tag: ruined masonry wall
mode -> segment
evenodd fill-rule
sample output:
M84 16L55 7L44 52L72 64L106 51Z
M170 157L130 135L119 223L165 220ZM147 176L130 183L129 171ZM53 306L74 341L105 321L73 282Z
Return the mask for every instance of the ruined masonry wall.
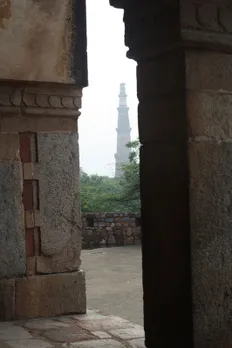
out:
M86 214L82 214L82 248L85 249L101 247L120 246L127 245L140 244L141 239L140 216L136 214L116 213L92 213Z

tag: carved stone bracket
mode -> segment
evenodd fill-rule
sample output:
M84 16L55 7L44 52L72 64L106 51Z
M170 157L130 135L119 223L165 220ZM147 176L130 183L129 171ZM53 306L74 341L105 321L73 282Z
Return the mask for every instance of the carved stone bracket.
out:
M24 84L17 85L17 83L13 83L1 82L0 87L0 113L5 114L30 115L39 116L41 115L61 117L68 117L77 118L80 114L82 90L70 85L44 84Z

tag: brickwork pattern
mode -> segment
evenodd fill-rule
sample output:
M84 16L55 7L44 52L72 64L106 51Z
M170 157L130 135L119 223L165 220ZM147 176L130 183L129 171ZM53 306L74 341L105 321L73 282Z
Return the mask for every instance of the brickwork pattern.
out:
M119 246L128 245L140 244L141 239L140 216L136 214L130 213L129 214L123 213L98 213L94 214L82 214L82 248L85 249L101 247Z
M37 133L19 133L20 145L20 156L22 164L23 170L23 204L24 210L25 232L26 253L27 259L27 265L26 274L31 276L35 274L36 267L35 266L35 256L39 256L41 254L40 241L40 229L36 222L35 217L39 210L39 181L34 178L34 167L38 161L37 138Z

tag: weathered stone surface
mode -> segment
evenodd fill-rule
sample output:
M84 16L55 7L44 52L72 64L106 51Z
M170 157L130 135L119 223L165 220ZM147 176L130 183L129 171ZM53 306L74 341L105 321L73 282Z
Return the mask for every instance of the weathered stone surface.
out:
M38 319L34 320L31 320L29 321L25 324L24 325L25 328L35 330L46 330L56 328L69 327L69 324L63 323L56 320L42 319Z
M111 340L106 339L108 340L97 340L87 341L72 343L70 345L66 344L63 345L62 348L69 348L67 347L74 348L126 348L126 346L122 343L109 339Z
M226 92L221 93L220 91L188 91L187 94L187 100L186 102L188 115L189 133L189 137L208 137L213 138L218 141L232 138L232 120L231 116L232 100L232 96L230 92L226 93Z
M46 342L40 339L22 339L18 340L15 340L9 341L5 344L7 344L7 347L12 348L55 348L53 347L55 346L48 342Z
M17 116L13 117L3 116L1 120L1 127L2 131L7 132L13 131L20 132L32 132L36 131L39 132L43 132L54 131L54 129L57 131L77 131L77 122L75 118L70 118L65 116L63 117L49 117L49 115L45 115L45 111L43 116L36 117L24 116L23 119Z
M140 338L144 337L144 328L139 325L138 325L133 328L127 328L111 330L110 333L115 336L121 339L126 340L136 338Z
M67 273L39 276L35 276L27 278L17 279L16 282L16 293L15 316L17 319L21 319L41 317L51 317L53 316L71 313L86 313L86 300L85 277L83 271L72 273Z
M192 283L195 343L196 347L209 347L216 348L219 341L221 346L227 346L231 344L232 340L232 332L228 327L232 326L231 311L231 301L232 293L231 289L232 277L231 246L232 242L231 226L232 196L232 182L231 178L232 164L232 143L227 141L219 143L215 141L207 140L204 141L194 142L189 145L190 173L190 203L191 219L192 273Z
M26 275L28 276L32 276L36 274L36 257L27 257L26 264L27 269L26 270Z
M92 332L95 331L103 331L124 328L132 328L137 327L137 326L126 320L115 316L109 316L103 319L92 319L81 321L77 324L81 327Z
M98 313L97 311L92 310L88 310L86 314L77 315L73 316L74 319L81 320L81 321L88 320L106 319L107 319L107 317Z
M71 0L58 0L47 3L43 1L27 0L29 1L7 1L1 2L0 25L1 30L0 35L1 48L0 51L0 79L7 79L29 81L35 81L63 83L75 83L86 84L86 71L87 67L86 60L85 10L85 2L78 3L78 9L73 5ZM78 34L78 41L75 39Z
M40 185L40 218L41 240L41 249L43 254L47 256L55 256L52 262L48 261L47 264L41 259L38 263L39 270L43 273L71 271L78 268L80 264L79 257L80 259L81 240L80 205L79 182L78 178L79 168L79 158L77 133L40 133L38 136L38 152L39 160L38 177Z
M77 326L75 327L60 328L48 330L43 333L43 336L50 341L58 343L65 343L76 342L86 340L90 340L95 338L91 333Z
M103 331L96 331L91 333L93 334L93 335L101 339L108 339L112 337L107 333Z
M79 257L77 257L77 254L75 250L74 251L75 246L72 239L70 239L67 243L66 247L59 253L52 256L38 256L36 259L36 271L38 274L61 273L67 272L74 271L78 270L81 262Z
M18 134L12 133L0 133L0 160L19 160L19 138Z
M11 348L7 343L1 342L1 348Z
M138 338L140 339L135 339L128 342L130 346L130 348L145 348L145 339L143 338Z
M0 343L1 345L1 341L15 340L18 339L28 339L33 337L23 328L12 324L7 322L8 323L0 323Z
M23 212L22 199L22 174L20 162L0 161L0 198L1 196L0 205L0 243L1 247L0 260L0 278L6 276L11 277L24 274L26 267L25 245L24 230Z
M14 278L9 280L4 280L0 281L0 321L9 321L14 319L14 315L15 295L15 282Z
M220 52L214 52L204 51L204 55L200 50L192 50L186 53L186 86L188 90L194 90L223 91L231 91L232 88L231 84L232 66L232 55Z
M107 330L107 318L111 324L115 323L117 329L119 322L121 327L122 328L128 328L128 324L130 324L130 331L126 330L127 335L133 331L132 328L139 330L140 326L127 321L128 320L113 316L106 316L104 321L98 318L104 325L101 331L97 331L91 332L79 326L81 321L74 318L79 316L69 315L56 317L46 319L35 319L29 320L25 323L24 321L11 323L0 323L0 348L7 348L72 348L70 347L95 348L145 348L142 344L144 339L130 339L113 338ZM90 320L94 320L93 315L97 315L97 311L90 310L82 317L90 316ZM117 331L125 333L122 329ZM84 319L82 323L87 322Z

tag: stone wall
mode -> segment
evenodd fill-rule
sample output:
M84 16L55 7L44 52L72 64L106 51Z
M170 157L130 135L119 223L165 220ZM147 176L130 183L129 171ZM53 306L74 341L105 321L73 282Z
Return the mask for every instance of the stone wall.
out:
M140 244L141 236L140 220L140 216L136 214L107 213L100 213L92 214L94 213L88 214L82 214L82 248L84 249L101 247L120 246L127 245Z

